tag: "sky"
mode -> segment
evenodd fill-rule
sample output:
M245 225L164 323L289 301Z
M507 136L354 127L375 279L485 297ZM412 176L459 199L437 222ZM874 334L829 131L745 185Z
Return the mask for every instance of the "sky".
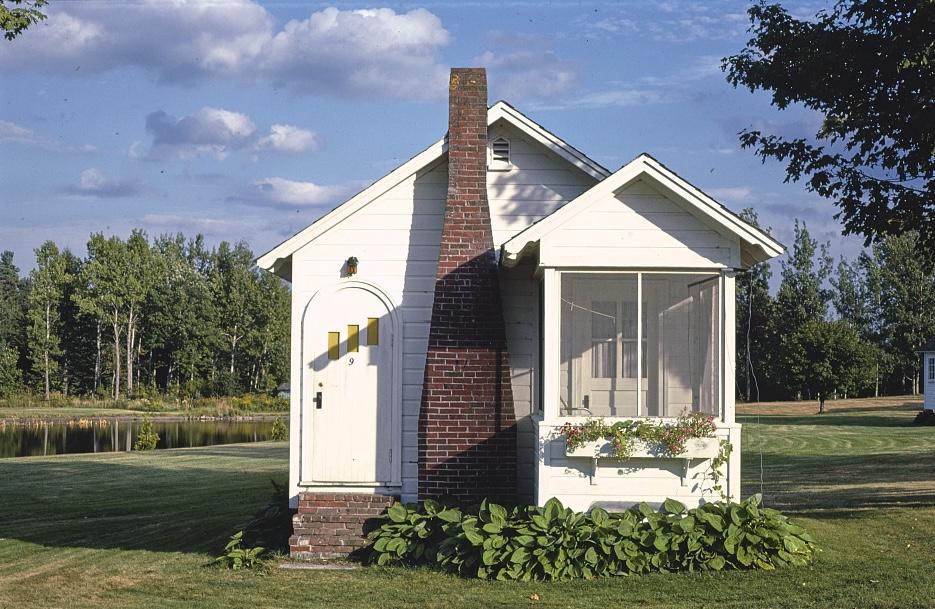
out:
M745 2L450 2L361 4L234 0L50 1L47 20L10 42L0 41L0 250L14 250L16 263L25 273L34 265L33 249L49 239L81 255L92 231L125 236L136 226L153 236L165 233L204 234L208 243L245 240L259 256L440 138L446 132L448 71L451 66L487 67L491 101L505 100L612 171L646 151L734 211L752 206L777 239L790 246L796 217L821 241L830 241L833 255L855 256L862 240L842 235L833 204L807 192L801 184L785 184L783 166L740 149L736 132L749 127L793 137L814 134L821 116L801 108L773 109L768 95L731 87L720 69L721 58L739 52L749 36ZM814 15L826 3L785 3L796 16Z

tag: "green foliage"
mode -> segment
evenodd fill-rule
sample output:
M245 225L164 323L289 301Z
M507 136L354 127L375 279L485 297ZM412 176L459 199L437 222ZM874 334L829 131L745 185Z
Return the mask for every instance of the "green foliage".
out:
M0 0L0 27L4 32L4 37L11 42L28 27L48 18L40 9L47 4L49 0ZM5 5L11 5L15 8L9 8Z
M272 427L270 434L270 439L277 441L283 441L288 440L289 435L288 431L288 427L282 418L277 418Z
M675 423L655 422L651 420L639 420L619 421L609 425L601 418L590 419L581 424L566 423L559 431L569 449L574 449L585 443L602 439L612 442L615 456L622 459L627 459L632 455L634 444L638 440L658 448L663 455L674 456L684 453L686 441L693 438L713 437L716 430L714 417L698 412L679 416Z
M22 376L17 366L18 358L18 352L13 348L0 343L0 398L5 398L16 393L21 388Z
M931 213L935 181L935 126L932 111L935 94L935 2L911 0L843 0L811 17L795 17L779 4L756 3L749 10L751 37L741 52L725 59L723 65L731 85L770 92L775 107L803 106L825 118L813 138L794 138L751 130L740 133L742 146L753 148L764 161L770 158L786 163L787 180L804 180L808 189L835 202L847 233L862 234L868 241L917 229L929 264L935 263L935 220Z
M137 438L132 448L137 451L141 451L154 450L157 446L161 436L156 432L151 420L147 416L141 423Z
M35 250L37 262L35 269L29 275L27 296L28 306L28 324L27 331L30 355L33 369L40 376L46 399L49 398L53 383L52 374L59 368L61 321L59 308L65 286L69 279L65 266L65 258L53 242L47 241Z
M718 571L728 569L772 569L786 565L808 565L817 549L810 535L777 511L760 505L759 495L738 503L711 503L689 510L679 502L668 498L657 513L644 503L615 515L597 507L587 514L574 512L553 498L542 507L526 506L510 509L485 501L474 509L450 508L429 500L420 505L395 505L388 512L381 527L371 533L369 561L377 565L395 564L422 565L467 577L503 580L555 580L678 571Z
M252 520L241 530L231 536L222 553L212 562L232 570L251 569L268 570L269 566L267 559L271 552L288 552L288 540L292 534L292 519L295 512L289 506L289 497L285 485L281 485L272 480L273 491L269 504L257 512Z
M16 348L21 376L39 386L68 395L109 395L113 399L153 396L156 392L191 399L244 394L271 394L289 375L290 294L282 280L253 266L253 254L243 242L232 247L223 241L213 251L206 248L201 235L187 241L183 235L161 236L152 241L138 228L126 240L92 233L83 259L48 242L36 251L37 263L27 282L21 279L10 252L0 253L0 344Z
M873 385L874 379L871 373L873 369L874 351L871 345L862 340L850 322L844 320L826 321L822 320L808 323L797 331L794 336L798 347L808 363L801 386L809 389L810 393L818 396L820 403L820 412L823 412L825 399L835 393L854 394Z
M775 313L775 304L769 292L769 282L772 274L770 266L768 262L753 265L746 271L736 276L736 356L737 384L739 395L746 401L760 401L760 377L768 381L774 351L769 347L774 339L771 330L771 321ZM739 214L741 218L755 226L760 227L757 214L752 208L746 208Z
M230 537L229 541L226 545L222 554L214 559L213 563L220 566L233 570L252 569L265 569L269 566L263 556L266 552L265 548L259 546L253 547L246 547L243 540L244 532L240 531Z
M13 261L13 252L7 250L0 253L0 344L15 348L19 351L24 350L26 342L24 318L26 293L24 281L19 277L19 270Z
M255 514L253 519L246 525L242 532L244 546L249 548L262 547L270 551L281 552L288 552L289 546L289 539L293 532L292 518L296 511L289 507L289 496L285 485L270 481L273 487L269 503Z

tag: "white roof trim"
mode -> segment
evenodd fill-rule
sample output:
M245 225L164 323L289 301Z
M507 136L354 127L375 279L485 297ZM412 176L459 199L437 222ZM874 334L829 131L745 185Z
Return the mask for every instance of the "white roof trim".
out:
M703 217L749 244L760 247L768 259L784 253L784 247L765 232L744 221L700 190L693 186L647 154L643 153L609 177L546 217L528 227L503 244L501 260L505 267L515 266L523 256L537 245L539 241L577 214L581 213L600 200L640 177L646 175L677 195L698 210Z
M358 211L366 205L410 176L441 158L448 151L447 137L439 140L405 163L320 218L307 227L261 256L255 261L258 267L274 272L281 266L282 262L303 246L312 241ZM499 101L488 109L488 126L502 118L583 172L597 180L602 180L611 175L609 171L505 102Z
M527 117L506 102L499 100L488 110L488 126L502 118L519 128L526 134L596 180L602 180L611 175L611 172L588 157L583 153Z

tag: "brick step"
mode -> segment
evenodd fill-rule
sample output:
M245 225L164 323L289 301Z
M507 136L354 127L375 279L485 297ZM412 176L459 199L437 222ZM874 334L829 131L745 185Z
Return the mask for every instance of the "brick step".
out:
M391 496L370 494L344 493L320 493L300 492L298 512L293 518L294 535L289 540L290 556L297 559L321 559L344 558L367 545L366 532L369 528L368 523L374 523L397 499Z

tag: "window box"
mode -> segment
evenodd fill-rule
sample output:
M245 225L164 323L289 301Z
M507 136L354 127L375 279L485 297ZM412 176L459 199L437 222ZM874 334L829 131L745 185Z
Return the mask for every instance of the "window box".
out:
M693 438L686 441L685 451L677 455L664 455L659 447L636 439L634 443L632 454L630 458L663 458L686 459L712 459L718 456L720 449L720 443L718 438ZM613 444L607 440L597 440L582 444L571 450L566 447L565 453L567 457L580 457L594 459L615 459Z

